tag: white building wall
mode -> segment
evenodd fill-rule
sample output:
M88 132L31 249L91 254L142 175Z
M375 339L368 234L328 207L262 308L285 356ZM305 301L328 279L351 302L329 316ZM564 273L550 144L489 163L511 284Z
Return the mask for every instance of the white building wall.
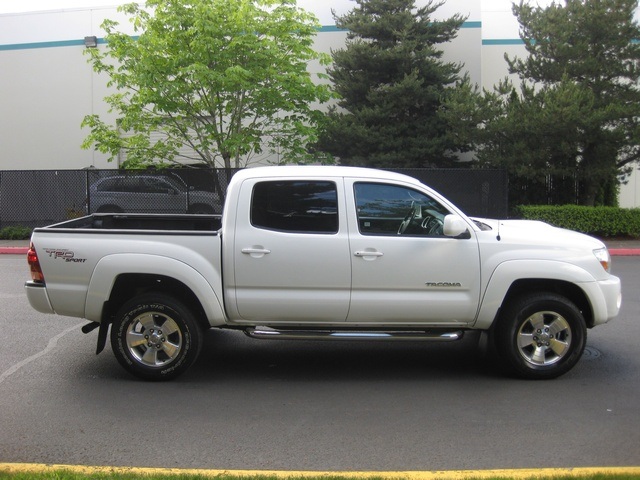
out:
M0 170L25 169L79 169L88 167L113 168L117 165L107 162L106 156L90 150L84 150L79 147L89 131L79 128L84 116L95 113L105 118L110 118L103 100L107 94L106 77L93 73L85 55L84 37L94 35L100 37L104 35L99 26L105 18L120 19L123 28L130 28L128 21L119 14L115 8L99 8L88 10L76 10L0 15L0 93L2 100L0 111Z
M107 161L106 155L89 150L79 148L88 131L79 127L85 115L96 114L108 120L109 114L103 99L108 93L105 77L94 73L87 61L83 40L85 36L105 37L99 25L107 18L117 20L125 33L134 34L127 17L117 12L117 7L95 7L91 8L0 15L0 91L3 95L0 116L0 170L23 169L47 169L118 168L116 163ZM458 12L469 17L456 40L446 47L446 60L464 63L474 81L480 82L481 35L480 20L480 0L451 0L436 12L441 19ZM327 53L344 45L345 32L336 31L332 11L339 15L348 12L354 5L348 0L299 0L299 5L315 14L323 27L317 36L316 49ZM320 65L311 65L311 71L320 71Z
M640 167L634 166L633 170L625 184L621 185L619 197L619 206L625 208L640 208Z
M105 155L89 150L79 148L88 131L79 128L84 115L97 114L106 119L110 117L103 99L108 93L105 77L94 73L87 62L83 40L85 36L104 37L99 25L107 18L118 20L124 33L134 34L127 18L118 12L115 6L14 14L0 14L0 170L41 169L117 168L117 164L108 162ZM444 60L463 63L473 82L489 90L508 74L504 54L524 56L526 52L518 36L518 24L511 12L511 0L448 0L435 14L441 19L458 13L468 17L457 38L444 47ZM300 6L315 13L323 27L317 36L316 49L327 53L343 46L346 32L336 31L332 11L341 16L355 6L350 0L297 0ZM640 206L640 185L635 176L621 188L621 206ZM537 0L538 4L545 5L552 0ZM319 65L311 65L311 71L319 70ZM425 0L417 0L419 6Z

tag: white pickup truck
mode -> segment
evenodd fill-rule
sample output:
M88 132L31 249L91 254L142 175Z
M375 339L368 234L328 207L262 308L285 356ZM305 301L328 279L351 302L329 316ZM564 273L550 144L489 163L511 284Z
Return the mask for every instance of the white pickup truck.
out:
M96 214L34 230L28 257L32 278L25 286L30 305L38 311L88 319L85 333L99 327L97 353L105 347L109 327L112 348L121 366L138 377L155 380L173 378L185 371L197 358L203 343L204 328L240 329L251 337L268 339L391 340L455 341L471 330L481 331L504 364L518 376L535 379L555 378L571 369L583 354L588 330L617 316L621 301L620 279L610 274L610 256L602 241L539 222L471 219L431 188L410 177L377 170L343 167L265 167L243 170L232 177L222 215L192 215Z

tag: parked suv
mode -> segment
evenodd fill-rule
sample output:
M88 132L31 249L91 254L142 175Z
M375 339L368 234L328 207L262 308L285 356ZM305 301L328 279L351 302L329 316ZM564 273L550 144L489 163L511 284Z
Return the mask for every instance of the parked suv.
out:
M104 212L119 213L123 212L140 213L200 213L205 214L218 213L222 210L217 195L213 192L197 190L188 187L180 178L163 175L119 175L104 178L97 181L90 186L87 204L89 213Z

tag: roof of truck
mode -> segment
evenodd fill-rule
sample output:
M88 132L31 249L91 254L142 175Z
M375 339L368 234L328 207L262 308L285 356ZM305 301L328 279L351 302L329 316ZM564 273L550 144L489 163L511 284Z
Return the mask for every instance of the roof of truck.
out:
M389 171L369 168L342 166L311 166L313 165L293 166L288 165L284 166L273 166L249 168L240 171L233 176L239 180L259 177L263 178L272 177L297 177L301 176L312 177L355 177L369 179L391 179L408 183L417 184L422 184L419 180L409 176Z

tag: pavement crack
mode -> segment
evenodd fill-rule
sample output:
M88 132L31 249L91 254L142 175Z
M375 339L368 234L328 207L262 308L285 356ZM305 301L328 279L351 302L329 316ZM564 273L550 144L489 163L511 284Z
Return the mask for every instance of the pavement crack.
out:
M22 368L53 350L56 346L58 341L67 334L80 328L84 323L84 322L68 328L50 339L45 349L19 362L0 374L0 385L8 378Z

